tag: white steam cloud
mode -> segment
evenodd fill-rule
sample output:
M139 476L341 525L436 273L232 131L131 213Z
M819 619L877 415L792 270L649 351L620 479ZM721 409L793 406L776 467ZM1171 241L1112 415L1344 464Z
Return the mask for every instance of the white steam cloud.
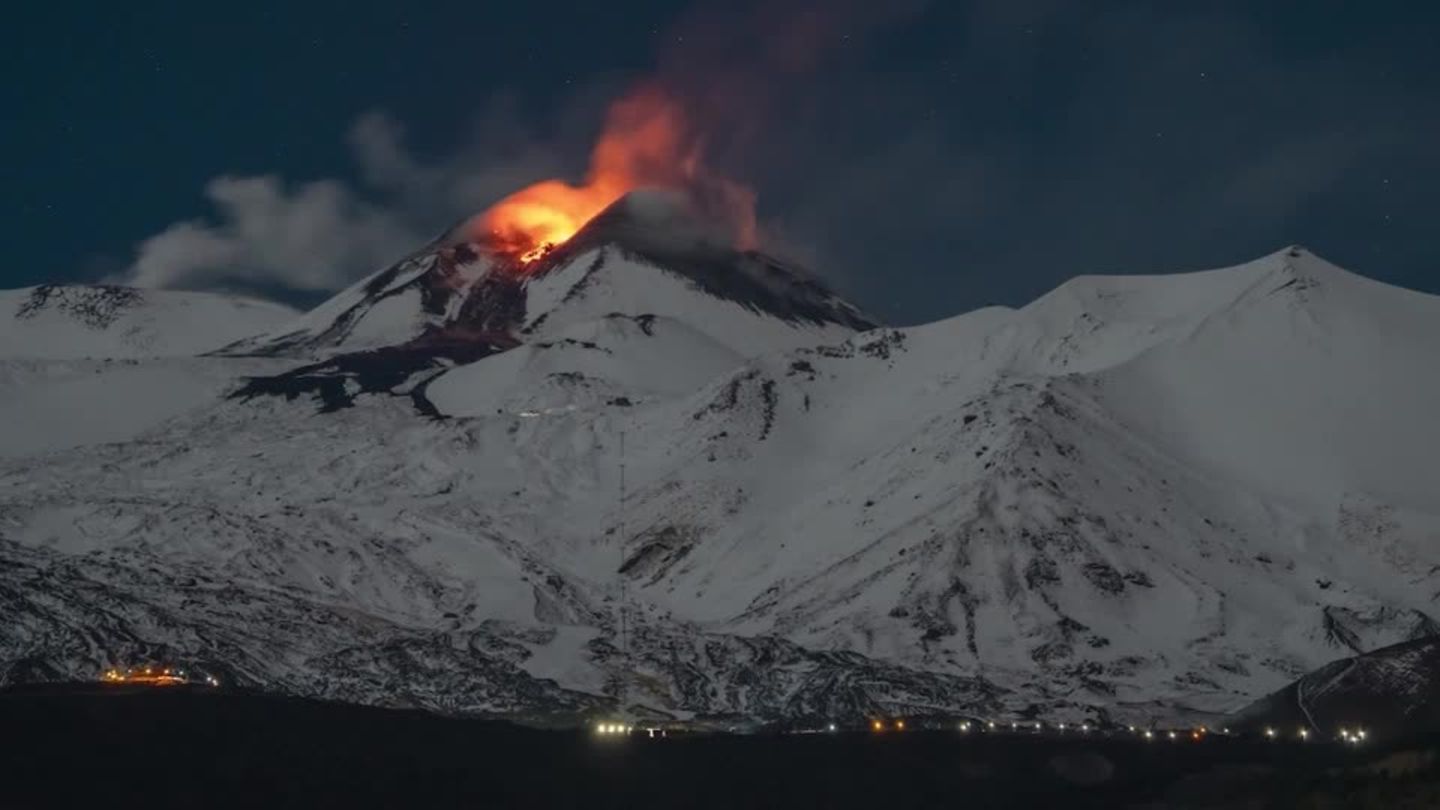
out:
M427 163L405 148L401 127L384 113L362 115L347 137L358 168L359 182L353 185L332 178L292 184L275 175L215 177L206 184L204 194L213 211L209 217L174 223L138 244L136 258L115 281L150 288L268 287L308 292L337 290L399 258L461 218L476 213L497 198L535 180L561 171L557 148L521 130L512 116L501 106L479 120L468 148Z
M126 280L140 287L198 287L229 283L277 283L299 290L327 290L342 284L355 274L373 269L414 242L415 234L392 214L360 200L341 183L325 180L288 189L277 176L215 178L207 184L205 194L217 213L217 222L192 221L177 223L143 241Z

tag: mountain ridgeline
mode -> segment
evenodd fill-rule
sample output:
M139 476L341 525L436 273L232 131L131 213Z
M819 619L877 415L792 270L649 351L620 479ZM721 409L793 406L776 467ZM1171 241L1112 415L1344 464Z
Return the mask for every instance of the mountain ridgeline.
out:
M1039 716L1109 721L1231 712L1331 661L1436 633L1440 498L1426 482L1439 448L1440 379L1424 373L1440 341L1440 299L1374 283L1294 247L1231 269L1158 276L1078 277L1022 309L991 308L904 330L882 328L805 273L768 257L724 248L625 200L530 266L505 263L465 239L446 237L300 316L223 322L188 355L40 358L5 349L3 418L35 427L0 444L0 607L13 619L0 637L0 681L82 678L145 658L197 663L234 681L286 693L451 712L576 720L623 704L629 712L741 726L887 715ZM77 424L75 399L104 395L117 404L101 425ZM101 344L84 318L52 326Z

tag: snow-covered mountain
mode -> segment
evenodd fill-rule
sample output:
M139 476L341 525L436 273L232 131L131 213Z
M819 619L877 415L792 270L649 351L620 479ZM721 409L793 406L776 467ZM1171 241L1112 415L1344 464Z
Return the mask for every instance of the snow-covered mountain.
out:
M1230 269L1161 277L1080 277L1021 310L989 308L918 328L880 329L816 282L771 259L670 237L622 204L531 268L503 264L463 241L444 239L297 320L199 360L193 372L232 380L227 395L126 436L0 463L0 609L18 618L0 638L5 679L86 673L148 654L206 663L238 679L292 692L460 711L579 714L621 702L638 712L759 719L848 718L868 711L1113 716L1232 710L1335 658L1436 632L1433 573L1440 565L1440 498L1427 483L1427 461L1440 454L1440 380L1423 372L1440 341L1440 299L1368 282L1295 247Z
M268 333L227 347L226 354L324 356L403 344L422 339L488 339L502 342L555 340L573 326L591 324L612 313L639 314L675 320L747 355L844 338L851 331L873 327L875 323L797 268L757 252L740 252L705 242L701 236L676 239L674 233L685 231L670 210L637 191L610 206L562 246L527 266L494 258L459 227L409 257L351 287L309 313Z
M295 318L296 312L284 306L246 298L208 293L146 290L112 285L46 285L0 292L0 358L74 359L79 358L147 358L198 355Z

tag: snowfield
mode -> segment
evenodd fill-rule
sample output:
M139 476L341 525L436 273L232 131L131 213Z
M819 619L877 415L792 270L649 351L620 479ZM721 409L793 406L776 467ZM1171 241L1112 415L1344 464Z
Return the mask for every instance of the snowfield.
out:
M1334 659L1437 632L1440 502L1432 470L1440 451L1440 378L1427 372L1440 342L1440 299L1375 284L1295 247L1228 270L1149 277L1079 277L1023 309L990 308L912 329L880 329L812 281L762 257L648 243L619 211L519 277L461 244L438 243L295 321L260 323L218 355L134 362L5 360L0 396L7 424L37 438L6 437L0 475L0 681L83 676L149 656L206 664L236 680L286 692L444 711L574 718L622 703L635 713L753 722L853 717L866 712L1121 718L1231 711ZM79 401L112 401L115 416L86 426Z
M203 353L297 317L294 311L284 306L241 297L192 292L141 290L126 287L91 285L46 285L0 292L0 358L80 359L89 358L130 359L189 356Z

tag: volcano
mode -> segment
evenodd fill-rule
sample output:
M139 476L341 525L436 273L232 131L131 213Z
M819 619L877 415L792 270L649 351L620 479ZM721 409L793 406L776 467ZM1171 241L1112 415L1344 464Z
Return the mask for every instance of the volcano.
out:
M274 332L232 344L218 353L225 356L308 357L317 361L275 378L255 380L236 395L319 395L329 408L342 407L354 400L346 391L403 393L414 396L439 371L522 345L554 346L557 342L584 342L595 324L611 318L632 318L648 335L656 322L682 325L686 337L670 336L669 342L687 340L728 365L763 352L834 340L876 324L801 268L755 251L734 250L676 194L637 191L612 204L566 243L527 263L462 238L469 228L461 227L409 257L363 281L294 322ZM433 414L432 406L418 398L416 407Z
M235 343L219 352L226 355L315 356L395 344L441 333L544 337L561 324L608 312L676 317L713 330L716 338L750 352L830 340L851 331L872 328L877 324L799 267L755 251L740 251L714 239L706 223L686 208L683 198L662 191L628 194L590 221L574 237L535 261L522 263L507 254L491 252L484 242L466 241L467 226L459 226L422 250L360 282L294 322L268 334ZM759 324L766 337L756 340L747 333Z
M358 702L571 721L621 704L635 712L738 726L916 715L1147 721L1230 712L1332 661L1434 634L1440 506L1430 481L1440 383L1424 372L1440 339L1440 299L1356 277L1297 245L1236 267L1163 276L1080 276L1021 309L987 308L916 328L882 328L795 267L726 243L666 196L631 195L531 262L487 251L464 232L449 235L292 322L199 357L159 359L181 377L228 382L211 397L137 419L99 439L76 438L54 422L0 465L0 607L10 619L0 638L0 672L7 681L76 677L141 660L185 660L227 682ZM55 366L7 360L6 391L48 391ZM135 383L111 362L84 366L91 383L116 395Z

